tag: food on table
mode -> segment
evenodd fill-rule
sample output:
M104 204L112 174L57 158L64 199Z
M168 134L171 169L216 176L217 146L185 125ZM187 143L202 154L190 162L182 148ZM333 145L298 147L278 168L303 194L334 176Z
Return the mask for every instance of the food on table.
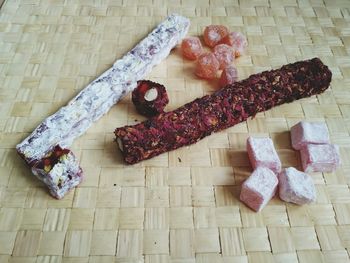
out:
M200 56L197 61L196 69L195 74L200 77L206 79L212 79L216 77L216 74L219 68L219 63L214 54L212 53L205 53Z
M308 144L326 144L330 143L329 135L327 127L325 123L309 122L302 121L294 125L291 129L291 137L292 145L294 149L299 150L304 146Z
M137 88L133 90L132 95L132 101L136 108L139 113L148 117L151 117L163 112L165 107L169 102L167 93L165 88L163 85L147 80L142 80L138 82Z
M290 168L283 169L281 173L278 175L279 183L279 195L282 200L300 205L301 205L313 202L316 200L316 191L315 186L313 180L309 175L298 170L292 167L288 167Z
M232 46L235 52L235 56L238 57L242 55L245 51L246 47L247 49L248 43L246 38L242 33L238 32L230 32L224 37L220 43L230 45L228 46Z
M337 145L329 144L306 144L300 151L302 164L304 172L331 172L335 171L340 164L340 159L339 148Z
M238 75L237 70L235 66L231 65L223 69L219 82L220 87L224 87L228 85L232 84L237 81L238 77Z
M213 47L221 42L222 40L229 32L227 27L222 25L210 25L205 28L203 37L205 42L207 46L212 47Z
M186 37L182 42L181 46L184 57L191 60L195 60L202 54L203 50L201 42L199 38L197 37Z
M273 142L270 138L259 138L249 137L247 140L247 150L248 154L251 164L254 169L258 167L258 166L265 167L269 168L277 174L281 171L281 162L274 147Z
M219 44L214 47L213 52L215 56L219 62L220 66L220 69L223 69L228 66L231 65L235 58L234 53L232 47L229 46L225 44Z
M225 87L212 94L196 99L173 111L167 112L135 125L121 127L114 130L117 140L121 146L124 159L127 163L132 164L184 146L192 144L213 133L232 126L245 120L249 117L278 105L321 93L328 88L332 77L331 71L317 58L286 65L279 69L255 74L246 79Z
M66 153L67 160L61 160L51 163L50 169L42 169L40 165L48 154L53 153L60 148L66 150L71 144L73 140L85 132L90 126L95 121L103 115L126 94L131 91L136 87L136 82L150 72L152 68L168 55L170 51L187 33L190 23L187 18L177 15L170 15L167 19L155 28L152 32L121 59L116 61L113 66L91 83L65 106L42 122L24 141L17 145L17 151L31 168L33 173L46 184L53 196L57 198L62 198L70 189L79 184L82 177L82 173L77 161L72 153Z
M262 210L275 194L277 187L278 183L278 179L274 172L268 168L264 167L257 167L248 179L243 182L241 191L240 196L240 200L252 209L257 212Z

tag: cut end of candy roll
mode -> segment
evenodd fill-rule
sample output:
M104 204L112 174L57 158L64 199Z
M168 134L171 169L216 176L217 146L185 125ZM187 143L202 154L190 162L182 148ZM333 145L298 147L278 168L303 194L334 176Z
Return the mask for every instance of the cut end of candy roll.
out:
M42 159L38 160L27 160L21 151L20 154L27 162L27 164L31 167L32 173L48 187L50 192L55 198L60 199L73 188L80 184L83 178L83 174L82 170L79 165L78 161L72 152L68 149L64 149L57 145L54 149L47 153Z

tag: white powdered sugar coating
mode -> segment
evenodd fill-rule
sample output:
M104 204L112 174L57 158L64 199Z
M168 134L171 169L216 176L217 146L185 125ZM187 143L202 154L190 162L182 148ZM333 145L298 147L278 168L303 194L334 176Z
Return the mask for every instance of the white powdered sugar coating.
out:
M113 66L91 83L66 105L54 114L45 119L33 132L33 133L17 146L17 150L22 153L28 161L40 159L56 145L59 145L64 148L70 146L74 139L84 133L91 125L95 121L103 115L116 103L125 95L131 91L136 87L136 82L144 77L156 65L168 55L170 51L186 34L190 24L188 19L177 15L171 15L152 32L121 59L115 62Z
M306 172L333 172L339 167L341 163L340 158L339 148L337 145L329 144L309 144L302 147L300 151L303 170Z
M294 168L290 167L285 169L280 173L278 177L279 181L279 195L281 199L287 202L291 202L296 204L301 205L313 202L316 200L316 191L314 183L311 177L305 173L301 172Z
M121 59L116 61L113 66L92 82L76 96L65 106L52 115L45 119L26 139L16 146L18 152L26 161L31 166L35 163L39 162L43 157L57 146L64 148L68 148L77 137L81 135L97 120L102 116L116 103L124 96L136 87L137 81L145 77L151 70L155 66L168 56L171 50L176 44L180 42L187 33L190 23L188 19L179 15L173 14L168 17L159 25L144 39ZM82 179L82 172L77 160L71 151L65 160L55 163L49 171L32 167L32 172L49 187L51 194L55 197L60 199L72 188L78 185Z
M270 138L259 138L249 137L247 140L247 149L249 158L252 165L254 169L260 166L269 168L277 174L281 171L281 162L274 147L273 142Z
M240 200L255 211L261 211L266 205L274 195L277 189L278 181L277 177L272 170L264 167L257 167L254 171L250 177L243 183L241 192L240 196Z
M302 121L294 125L291 129L291 135L292 145L294 149L299 150L304 146L307 144L327 144L330 142L328 129L325 123L317 122L308 122Z

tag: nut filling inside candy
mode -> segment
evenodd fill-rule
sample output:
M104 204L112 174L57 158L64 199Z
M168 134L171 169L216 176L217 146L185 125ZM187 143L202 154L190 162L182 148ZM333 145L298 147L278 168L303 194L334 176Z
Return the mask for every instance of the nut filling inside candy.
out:
M147 91L146 92L144 96L145 100L148 101L152 101L156 99L158 95L157 89L156 88L152 88Z
M123 146L122 142L120 138L117 138L117 142L120 150L123 151Z

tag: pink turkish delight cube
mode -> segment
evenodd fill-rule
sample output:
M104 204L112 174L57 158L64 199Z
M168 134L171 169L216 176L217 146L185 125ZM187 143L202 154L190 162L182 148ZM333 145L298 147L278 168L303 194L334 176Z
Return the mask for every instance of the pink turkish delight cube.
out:
M279 195L282 200L300 205L301 205L313 202L316 200L316 191L315 186L313 180L309 175L298 170L292 167L284 169L278 176L279 182Z
M330 142L329 139L329 133L327 127L325 123L314 123L302 121L294 125L291 129L291 133L292 147L297 150L299 150L304 146L307 144L327 144Z
M270 138L257 138L249 137L247 140L247 149L249 158L253 168L257 168L259 166L266 167L270 169L277 174L281 171L281 162L274 147L273 142Z
M303 169L306 172L331 172L335 171L340 164L340 159L339 148L337 145L329 144L308 144L303 147L300 152Z
M275 194L277 187L278 183L278 179L274 172L268 168L264 167L257 167L254 171L250 177L243 183L242 188L240 195L240 200L256 212L261 211Z

